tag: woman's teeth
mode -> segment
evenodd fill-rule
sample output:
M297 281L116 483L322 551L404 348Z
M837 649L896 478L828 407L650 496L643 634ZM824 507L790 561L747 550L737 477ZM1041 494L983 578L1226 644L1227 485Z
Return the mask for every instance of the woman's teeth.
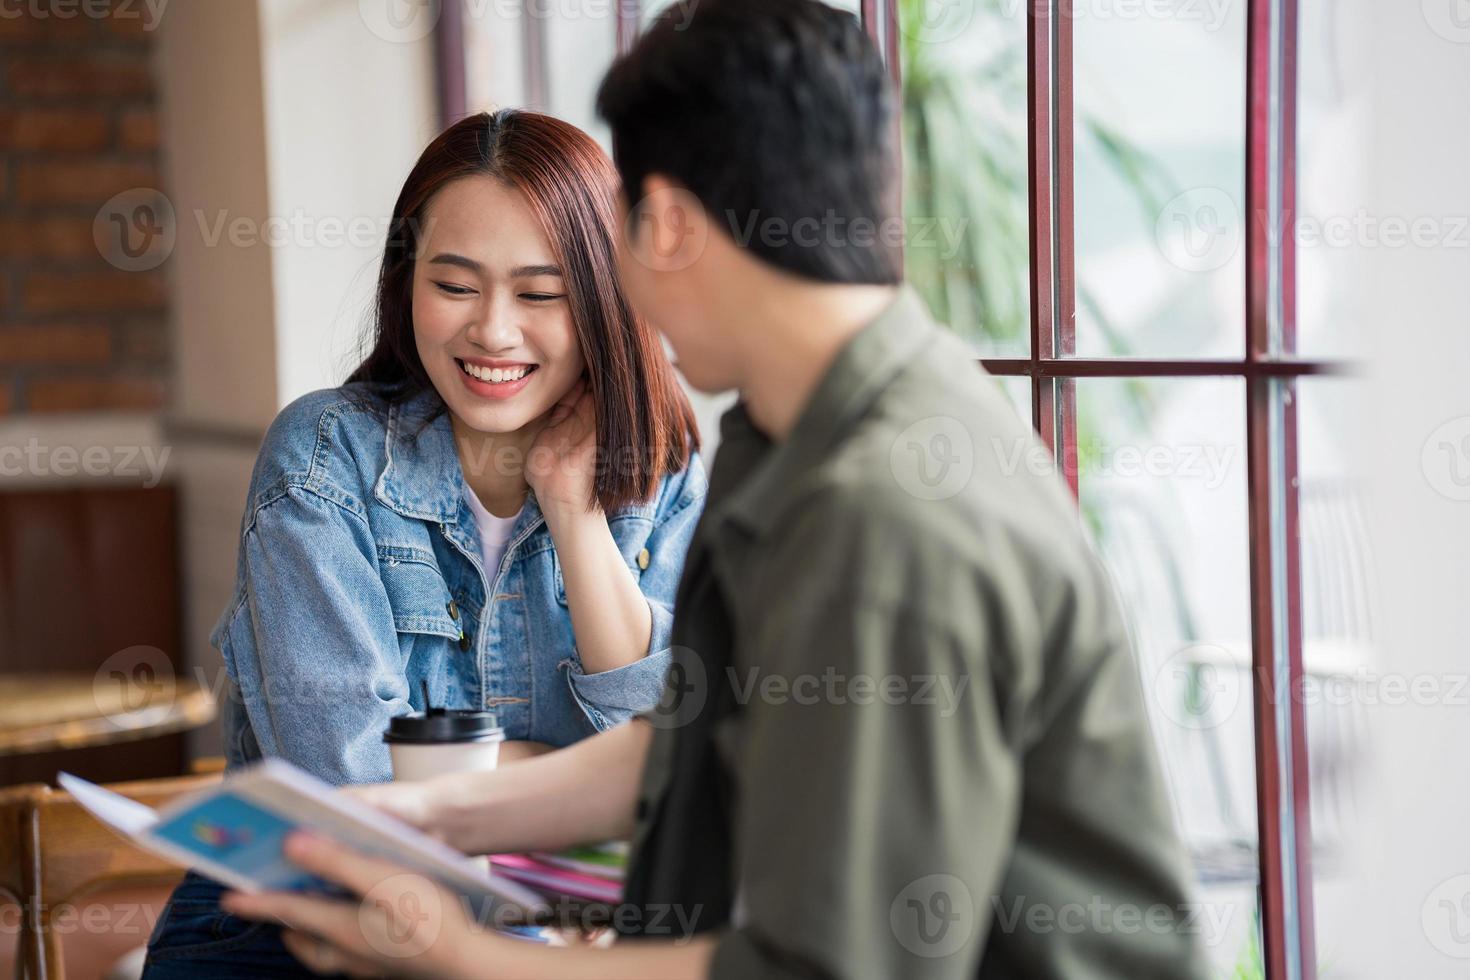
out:
M534 368L530 365L524 365L512 368L483 368L464 361L459 361L460 366L465 373L481 381L492 383L507 383L520 380Z

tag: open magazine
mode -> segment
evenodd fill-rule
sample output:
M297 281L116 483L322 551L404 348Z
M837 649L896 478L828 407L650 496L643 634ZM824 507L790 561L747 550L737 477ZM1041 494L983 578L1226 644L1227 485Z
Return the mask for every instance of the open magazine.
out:
M282 852L284 840L292 830L306 829L424 874L465 897L489 901L497 921L529 921L547 910L546 900L520 883L487 873L484 864L382 812L346 801L334 788L283 760L269 758L224 779L221 783L178 799L158 811L70 774L60 772L57 782L96 818L141 847L242 891L280 890L337 891L288 861Z

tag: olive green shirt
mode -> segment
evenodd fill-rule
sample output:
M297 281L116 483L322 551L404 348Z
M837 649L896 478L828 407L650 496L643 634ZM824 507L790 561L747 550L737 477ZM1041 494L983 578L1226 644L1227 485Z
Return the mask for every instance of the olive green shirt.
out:
M711 969L716 978L1204 977L1190 914L1189 876L1155 754L1133 656L1109 581L1086 542L1064 483L1038 465L1033 436L963 343L935 325L908 289L841 351L786 440L773 444L754 428L740 405L726 415L704 515L693 539L676 603L673 665L663 703L646 717L657 729L645 771L626 900L643 915L627 932L656 935L724 928Z

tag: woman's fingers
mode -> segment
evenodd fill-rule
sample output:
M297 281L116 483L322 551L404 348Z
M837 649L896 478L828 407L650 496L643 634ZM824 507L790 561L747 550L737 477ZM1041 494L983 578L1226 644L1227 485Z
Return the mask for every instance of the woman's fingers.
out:
M550 419L550 424L555 425L563 421L575 411L579 400L588 392L588 387L585 377L578 379L558 401L554 407Z

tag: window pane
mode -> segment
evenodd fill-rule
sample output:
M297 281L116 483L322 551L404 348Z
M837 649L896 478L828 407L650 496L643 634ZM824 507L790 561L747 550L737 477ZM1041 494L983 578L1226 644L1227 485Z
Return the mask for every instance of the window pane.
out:
M616 55L616 4L604 4L584 4L567 7L557 15L543 18L547 52L549 112L585 130L610 151L610 136L604 123L597 118L595 110L596 91ZM556 12L559 5L530 3L527 10L534 11L543 7Z
M905 238L906 275L937 317L968 340L980 355L1027 356L1029 348L1025 4L991 0L968 4L939 3L934 0L894 0L899 6L903 79Z
M487 111L495 107L519 106L525 102L524 68L521 13L504 5L466 3L464 17L467 109L471 112Z
M545 49L547 104L527 107L548 112L581 128L608 148L607 128L595 116L595 93L616 52L616 4L566 4L546 2L518 4L470 2L465 4L466 86L470 112L496 107L527 106L529 97L525 77L527 17L536 17Z
M1018 416L1029 428L1032 424L1031 383L1029 377L1005 375L991 375L992 379L1000 386L1015 409Z
M1361 206L1367 187L1366 163L1372 157L1368 137L1370 77L1362 34L1366 20L1356 7L1324 0L1300 0L1297 223L1297 351L1309 357L1354 357L1364 354L1369 326L1362 321L1364 277L1354 272L1363 250L1387 247L1420 234L1430 247L1453 240L1465 230L1440 217L1421 215L1399 216L1369 215Z
M1074 22L1074 131L1077 298L1076 352L1082 356L1220 357L1244 355L1244 233L1245 3L1207 4L1186 0L1124 5L1107 0L1076 0Z
M1219 976L1260 976L1257 896L1258 869L1253 720L1243 381L1232 379L1089 379L1076 381L1080 510L1118 587L1133 636L1153 728L1183 835L1197 871L1202 938Z
M1300 493L1299 518L1302 561L1303 664L1307 680L1305 694L1311 805L1312 853L1317 961L1324 975L1345 945L1342 929L1351 921L1354 888L1352 839L1361 784L1361 763L1365 753L1365 711L1374 698L1391 696L1393 680L1374 672L1372 650L1374 618L1373 555L1366 524L1363 485L1349 463L1349 439L1355 427L1351 420L1362 404L1362 383L1344 379L1307 378L1297 382Z
M641 9L645 24L650 22L669 7L681 6L680 15L686 10L696 10L685 0L643 0Z
M641 7L643 19L646 24L652 20L665 10L671 7L679 8L678 16L682 19L687 11L691 13L697 10L700 0L643 0ZM860 9L861 0L825 0L830 5L858 15Z

